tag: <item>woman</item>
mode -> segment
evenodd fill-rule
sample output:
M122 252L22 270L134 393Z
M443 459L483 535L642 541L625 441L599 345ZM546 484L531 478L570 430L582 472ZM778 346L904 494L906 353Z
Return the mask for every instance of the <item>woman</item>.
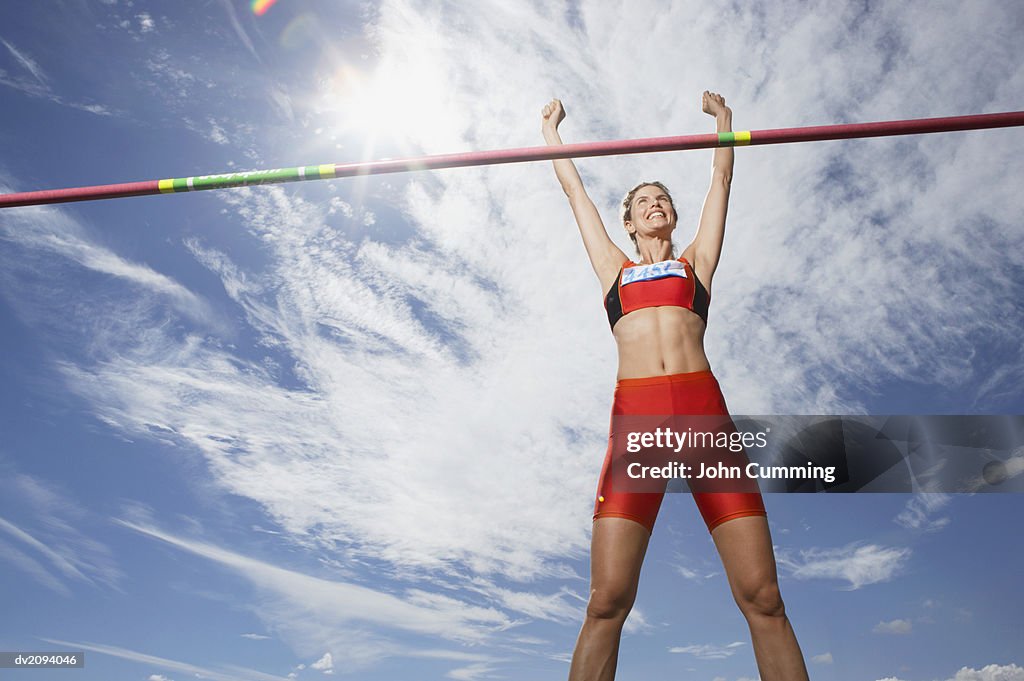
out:
M612 241L571 160L554 160L555 173L569 201L591 263L606 295L605 304L618 349L619 365L612 415L645 414L728 414L725 403L704 351L703 342L713 277L721 252L733 166L733 148L725 146L714 151L712 184L703 207L697 232L678 260L673 260L671 237L678 220L670 195L662 183L646 182L629 191L623 202L623 223L642 261L635 265ZM592 536L590 597L569 672L570 681L607 681L614 678L621 630L635 599L642 563L663 493L625 493L610 486L613 449L610 443L597 493ZM721 558L734 597L749 627L761 681L797 681L808 678L801 652L781 599L770 533L760 493L693 494ZM732 132L732 113L719 94L704 91L701 109L715 118L718 132ZM557 98L544 107L542 129L547 145L562 144L557 128L566 115Z

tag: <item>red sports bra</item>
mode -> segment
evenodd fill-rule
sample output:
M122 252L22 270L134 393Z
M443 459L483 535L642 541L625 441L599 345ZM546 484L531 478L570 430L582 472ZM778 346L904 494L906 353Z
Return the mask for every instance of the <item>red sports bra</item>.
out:
M707 323L710 295L697 277L690 263L682 256L677 260L669 260L640 266L630 261L624 263L612 287L604 299L609 322L612 328L625 315L636 310L652 307L665 306L683 307L691 310Z

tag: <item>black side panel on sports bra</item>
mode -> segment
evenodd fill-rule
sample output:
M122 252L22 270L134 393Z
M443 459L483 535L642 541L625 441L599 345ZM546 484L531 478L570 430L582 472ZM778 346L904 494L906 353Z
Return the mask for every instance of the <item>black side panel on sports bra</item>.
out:
M693 310L707 325L710 299L706 289L695 273L693 277L695 284L694 289Z
M605 305L610 326L613 328L617 322L623 315L621 299L619 295L619 288L622 272L621 267L614 283L605 298Z

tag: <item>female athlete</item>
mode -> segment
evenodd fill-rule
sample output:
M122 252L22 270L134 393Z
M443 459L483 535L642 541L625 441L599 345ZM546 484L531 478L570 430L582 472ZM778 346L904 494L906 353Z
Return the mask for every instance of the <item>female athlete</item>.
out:
M713 278L722 248L734 157L731 146L714 151L712 182L703 207L697 233L675 260L671 240L678 218L668 190L660 182L645 182L630 190L623 202L623 223L640 256L640 264L633 263L612 241L571 159L554 160L555 173L569 201L591 263L606 296L605 304L618 350L618 372L612 416L661 414L728 415L726 405L705 353L703 343ZM636 596L641 567L663 493L617 491L610 483L614 450L611 439L597 491L592 536L590 594L584 622L571 661L569 681L609 681L614 679L621 630ZM760 493L756 492L694 493L694 498L720 555L733 596L749 626L756 661L762 681L798 681L808 678L802 654L781 599L771 538ZM703 92L702 110L715 118L718 132L732 132L732 113L719 93ZM563 144L557 128L566 115L557 98L543 108L542 130L547 145Z

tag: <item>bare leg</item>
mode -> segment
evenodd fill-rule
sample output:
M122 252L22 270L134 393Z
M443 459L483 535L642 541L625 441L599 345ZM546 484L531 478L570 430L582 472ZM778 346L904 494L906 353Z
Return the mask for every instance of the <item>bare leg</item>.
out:
M799 681L809 679L800 648L789 620L786 615L777 580L777 571L767 519L763 515L733 519L716 527L712 535L728 577L728 581L734 597L749 625L755 657L762 681Z
M650 535L644 526L631 520L620 518L600 518L594 522L592 537L590 594L585 619L574 651L568 681L613 681L615 674L620 636L624 622L635 601L641 568Z

